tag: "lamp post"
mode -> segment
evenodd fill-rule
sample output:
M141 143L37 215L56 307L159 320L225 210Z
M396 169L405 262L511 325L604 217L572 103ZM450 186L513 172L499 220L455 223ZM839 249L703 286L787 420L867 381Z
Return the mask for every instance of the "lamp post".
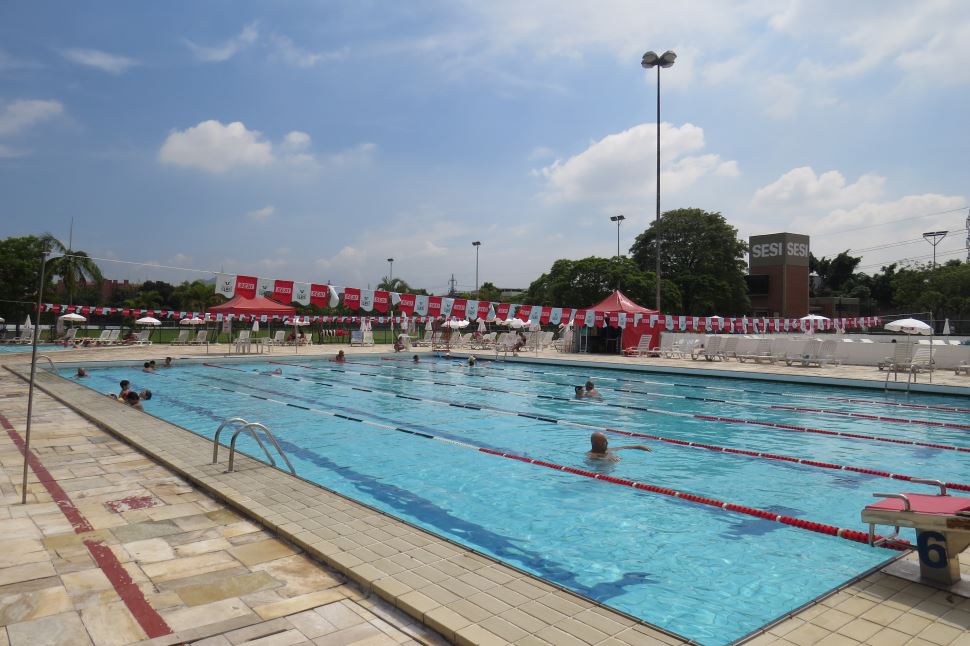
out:
M946 236L950 232L946 231L934 231L932 232L926 232L922 234L922 237L928 241L933 246L933 257L932 268L936 269L936 247Z
M475 247L476 253L475 278L476 290L475 288L476 299L479 295L479 250L481 245L481 241L475 241L471 243Z
M641 66L645 69L657 68L657 113L656 130L657 134L656 167L656 239L655 243L656 251L656 288L655 307L659 312L661 305L661 280L660 231L659 227L660 219L660 120L661 113L660 94L660 69L672 67L676 59L676 54L669 50L659 57L654 51L647 51L642 57Z
M610 218L611 221L616 223L617 227L617 258L620 259L620 226L621 222L625 220L625 216L621 214L622 215L612 216Z
M388 278L389 284L393 279L393 266L394 258L388 258L387 260L389 264L389 271Z

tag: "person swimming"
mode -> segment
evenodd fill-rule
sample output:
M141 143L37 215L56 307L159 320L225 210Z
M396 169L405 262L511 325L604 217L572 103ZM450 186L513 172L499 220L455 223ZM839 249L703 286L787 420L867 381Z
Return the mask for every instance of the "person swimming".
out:
M477 362L476 356L472 355L468 357L467 364L470 367L475 367L475 366Z
M413 362L415 363L419 363L419 355L415 354L413 357Z
M334 360L335 362L342 363L346 361L345 353L343 350L339 350Z
M585 385L585 397L593 399L602 400L602 396L596 388L592 380L588 380Z
M621 450L640 450L649 452L653 450L645 445L632 445L617 447L610 449L608 446L608 438L601 432L598 431L591 434L591 450L587 452L586 457L592 459L604 459L615 463L621 459L614 453Z
M582 385L578 385L576 386L575 387L575 398L578 399L582 399L585 397L585 393L584 388Z
M88 377L88 373L86 372L85 368L81 367L77 367L77 372L75 376L77 378L81 378Z

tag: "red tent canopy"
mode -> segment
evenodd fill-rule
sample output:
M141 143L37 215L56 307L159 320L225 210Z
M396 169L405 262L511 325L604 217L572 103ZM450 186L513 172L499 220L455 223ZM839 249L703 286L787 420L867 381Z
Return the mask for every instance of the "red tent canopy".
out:
M215 314L221 313L225 314L258 316L265 315L270 316L275 315L286 316L295 314L295 307L288 305L284 305L264 297L246 298L238 295L222 304L208 308L208 312Z
M631 313L654 314L659 311L645 308L637 304L619 290L615 290L612 294L596 305L591 306L586 309L607 313L620 312Z
M629 315L639 313L644 315L657 314L658 310L651 310L640 306L620 291L616 290L601 302L586 309L609 314L623 312ZM630 324L622 329L620 351L636 347L639 343L642 336L647 335L651 337L650 348L659 347L660 337L659 324L650 327L649 320L644 318L635 326Z

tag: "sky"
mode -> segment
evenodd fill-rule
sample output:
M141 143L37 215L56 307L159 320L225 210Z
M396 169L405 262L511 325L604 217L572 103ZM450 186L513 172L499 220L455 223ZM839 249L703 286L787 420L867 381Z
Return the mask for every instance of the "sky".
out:
M616 255L617 229L609 216L625 214L619 233L622 254L655 217L657 74L639 65L645 50L677 52L676 64L661 71L661 209L695 207L720 212L742 237L785 231L807 234L815 256L861 255L866 273L899 260L929 261L932 251L921 232L950 230L937 249L938 261L967 258L970 74L970 5L965 1L887 2L697 0L667 4L631 0L336 2L47 2L0 3L0 237L50 232L67 243L73 218L73 246L96 257L144 264L101 261L105 276L124 280L210 278L212 271L367 287L390 273L418 287L442 293L453 274L459 289L475 289L477 249L479 282L524 288L557 259Z

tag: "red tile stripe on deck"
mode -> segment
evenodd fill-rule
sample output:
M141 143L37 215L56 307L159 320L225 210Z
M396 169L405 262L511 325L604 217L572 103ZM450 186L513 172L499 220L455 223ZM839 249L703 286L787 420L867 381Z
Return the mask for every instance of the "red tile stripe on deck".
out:
M149 603L112 550L99 539L85 539L83 542L96 562L147 636L153 638L171 634L172 630L158 613ZM33 472L69 521L77 534L90 532L94 529L36 455L32 452L27 455L28 462ZM25 444L23 439L6 417L0 414L0 424L24 456Z

